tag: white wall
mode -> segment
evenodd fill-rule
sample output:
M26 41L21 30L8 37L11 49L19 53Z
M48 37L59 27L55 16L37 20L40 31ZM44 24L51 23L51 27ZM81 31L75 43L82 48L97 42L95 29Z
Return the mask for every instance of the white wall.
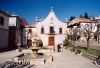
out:
M4 26L0 26L0 28L6 29L10 29L8 28L9 18L8 17L2 14L0 14L0 16L4 17Z
M92 29L94 33L97 29L97 27L95 23L92 23L93 28ZM90 23L81 23L82 26L83 24L84 28L86 24L92 24ZM82 28L82 27L81 26L81 28Z
M9 17L9 26L16 26L16 17Z
M63 43L61 42L65 39L65 35L64 34L66 33L67 27L67 23L63 23L62 21L58 20L58 19L55 14L54 12L50 12L48 16L42 21L41 22L37 22L37 27L36 25L37 29L36 27L37 31L37 33L38 33L42 40L44 45L47 45L46 41L47 43L48 41L47 37L46 39L48 33L49 33L50 24L52 27L53 26L54 26L54 30L56 34L55 41L56 42L55 45L59 44L57 43ZM41 29L42 25L44 28L44 34L41 34ZM59 32L59 28L62 27L62 33L60 36ZM53 18L53 21L50 19ZM51 24L51 23L52 23L53 24Z
M23 40L23 44L26 45L27 45L27 31L28 29L32 29L32 32L33 30L36 34L36 28L23 28L23 38L24 36ZM32 37L32 41L33 43L33 39Z

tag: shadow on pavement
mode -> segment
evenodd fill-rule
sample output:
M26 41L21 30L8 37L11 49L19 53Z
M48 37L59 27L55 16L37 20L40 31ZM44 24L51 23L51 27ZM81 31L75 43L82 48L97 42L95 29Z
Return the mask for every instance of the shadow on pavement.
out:
M16 50L18 48L2 48L1 50L0 48L0 53L6 52L9 51Z

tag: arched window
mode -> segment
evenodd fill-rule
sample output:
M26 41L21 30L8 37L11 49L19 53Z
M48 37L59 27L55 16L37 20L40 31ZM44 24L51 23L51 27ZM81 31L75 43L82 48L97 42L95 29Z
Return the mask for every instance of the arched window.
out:
M59 28L59 33L62 34L62 28Z
M44 33L44 27L41 28L41 33Z

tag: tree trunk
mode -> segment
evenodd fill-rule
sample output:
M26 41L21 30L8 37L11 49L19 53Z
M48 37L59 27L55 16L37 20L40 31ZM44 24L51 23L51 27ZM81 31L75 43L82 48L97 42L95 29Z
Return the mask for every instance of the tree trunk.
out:
M75 46L75 40L73 40L73 46Z
M89 46L89 40L87 40L87 49L88 51L90 47Z

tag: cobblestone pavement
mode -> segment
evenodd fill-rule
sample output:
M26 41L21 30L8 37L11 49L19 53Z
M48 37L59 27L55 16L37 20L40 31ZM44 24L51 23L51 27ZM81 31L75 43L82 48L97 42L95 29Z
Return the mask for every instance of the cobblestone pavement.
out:
M4 52L0 53L0 63L2 63L12 58L13 58L18 55L22 53L20 52L16 52L16 50L11 50L13 51Z
M100 66L95 66L97 65L93 64L93 61L88 59L84 57L79 55L74 55L76 54L69 52L71 51L65 50L61 53L55 52L51 52L51 53L54 57L54 61L49 63L47 63L43 65L36 65L36 68L100 68Z
M74 55L76 54L69 52L71 51L65 50L64 49L62 53L60 52L47 52L53 55L54 59L54 61L53 62L49 62L48 64L48 62L45 64L38 64L33 67L35 68L100 68L100 66L95 66L97 65L93 64L93 61L88 59L84 57L79 55ZM0 53L0 63L2 63L8 60L9 59L14 57L21 53L22 52L17 52L14 50L15 51L10 51L2 53Z

